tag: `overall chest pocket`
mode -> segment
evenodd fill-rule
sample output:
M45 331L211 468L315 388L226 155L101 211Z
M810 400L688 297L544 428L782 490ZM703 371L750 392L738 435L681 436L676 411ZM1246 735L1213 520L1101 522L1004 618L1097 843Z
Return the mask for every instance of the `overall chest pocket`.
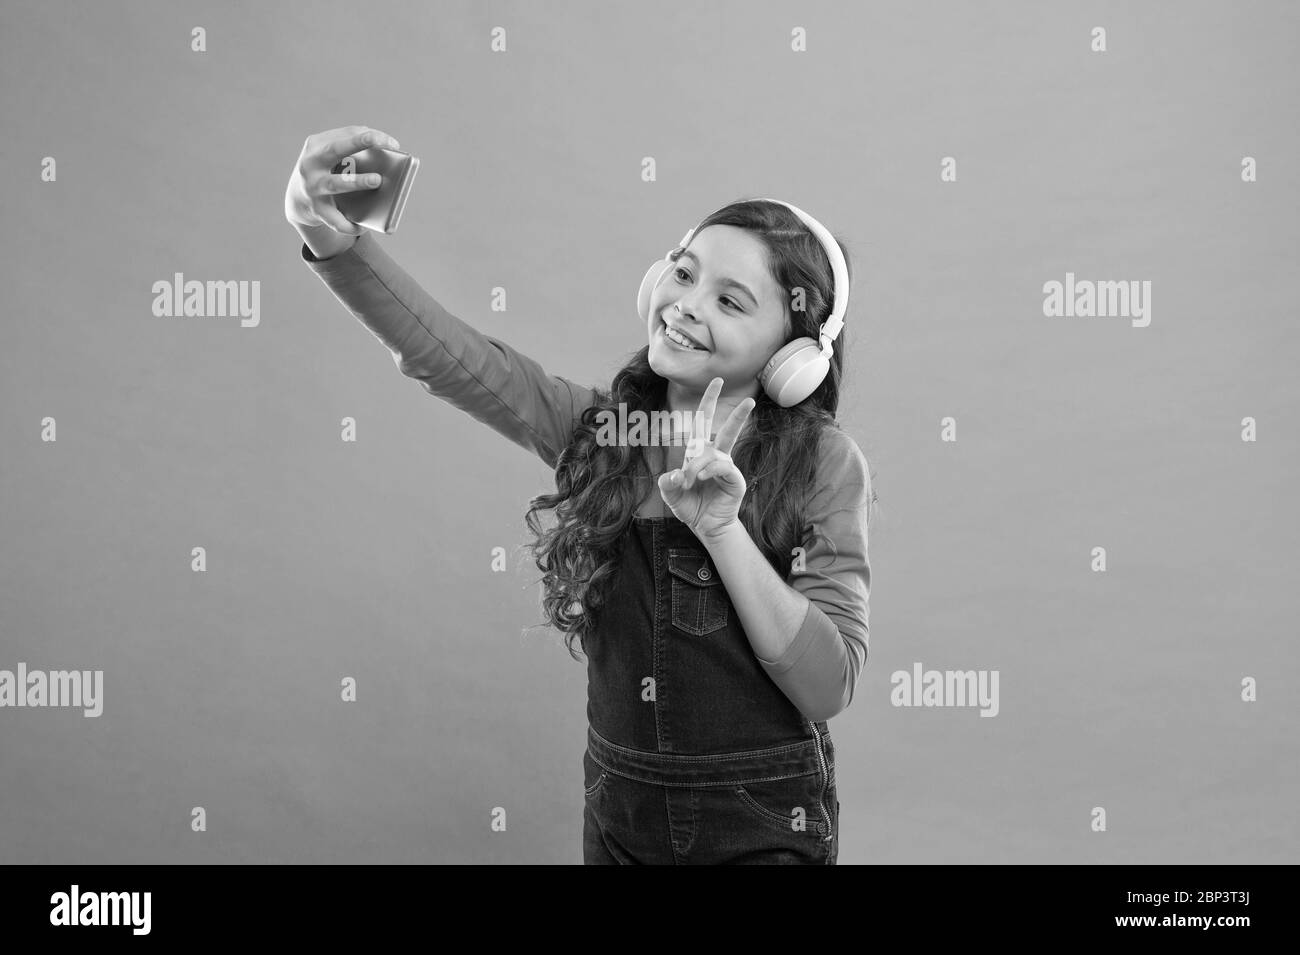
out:
M729 599L717 573L708 560L705 552L699 550L669 548L668 553L668 566L671 584L671 620L674 627L696 636L707 635L726 627L729 617Z

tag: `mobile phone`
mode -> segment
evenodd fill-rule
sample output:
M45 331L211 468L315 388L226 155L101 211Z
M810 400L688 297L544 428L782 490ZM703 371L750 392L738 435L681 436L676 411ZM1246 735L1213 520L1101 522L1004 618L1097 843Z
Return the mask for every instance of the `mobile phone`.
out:
M371 147L343 158L331 171L336 174L351 173L362 175L371 172L381 174L382 182L378 188L363 188L353 192L334 194L335 206L349 221L375 231L392 234L398 227L420 160L410 153L381 147Z

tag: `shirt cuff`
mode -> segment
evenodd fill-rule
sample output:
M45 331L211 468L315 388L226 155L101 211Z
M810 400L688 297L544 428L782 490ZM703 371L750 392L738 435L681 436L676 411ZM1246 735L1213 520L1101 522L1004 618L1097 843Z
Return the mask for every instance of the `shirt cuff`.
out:
M367 252L369 248L375 241L371 232L367 230L357 237L353 243L342 251L326 259L317 258L305 241L301 246L301 260L318 273L329 274L336 271L347 263L339 261L357 257L362 253Z
M818 630L828 626L834 630L834 624L814 602L809 599L806 614L798 631L779 659L771 661L758 657L761 664L772 674L784 673L797 664L799 660L813 642L813 638Z

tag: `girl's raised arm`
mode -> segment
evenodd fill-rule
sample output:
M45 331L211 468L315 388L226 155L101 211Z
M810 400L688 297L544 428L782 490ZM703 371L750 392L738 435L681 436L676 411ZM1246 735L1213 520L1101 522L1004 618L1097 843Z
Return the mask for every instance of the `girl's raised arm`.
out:
M451 403L515 443L535 453L552 469L584 410L597 402L594 390L546 372L537 362L496 338L481 333L445 309L384 252L374 234L345 220L331 202L335 193L374 186L360 182L362 175L347 181L329 172L341 157L374 145L394 145L391 136L363 127L346 127L309 137L286 192L286 216L302 237L301 260L326 284L337 299L389 349L401 373L419 382L427 392Z

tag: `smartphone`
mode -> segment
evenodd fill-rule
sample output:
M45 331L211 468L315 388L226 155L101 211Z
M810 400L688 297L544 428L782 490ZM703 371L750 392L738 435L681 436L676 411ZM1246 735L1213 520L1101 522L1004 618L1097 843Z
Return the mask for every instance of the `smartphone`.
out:
M382 181L378 188L363 188L355 192L341 193L334 196L335 205L348 220L371 230L392 234L398 227L420 160L410 153L381 147L372 147L343 158L331 171L336 174L349 173L360 175L373 172L381 175Z

